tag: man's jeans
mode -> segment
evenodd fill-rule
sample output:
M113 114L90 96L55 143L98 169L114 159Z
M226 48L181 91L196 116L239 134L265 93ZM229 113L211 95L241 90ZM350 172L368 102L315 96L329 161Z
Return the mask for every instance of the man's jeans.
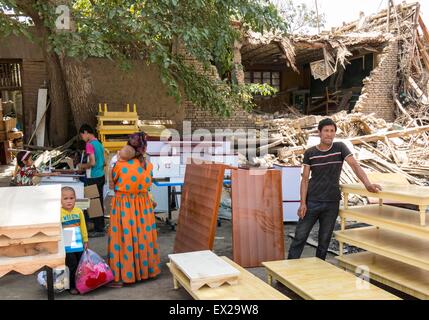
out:
M318 245L316 253L316 257L325 260L332 235L338 215L339 209L339 202L337 201L330 202L318 201L308 201L307 206L307 211L303 219L300 219L296 227L294 239L289 250L288 259L299 259L303 250L310 232L318 219L319 221L319 226Z
M99 193L100 195L100 199L101 207L103 211L103 216L89 219L91 221L94 223L94 231L99 232L104 232L105 224L104 217L104 212L103 193L103 189L105 182L105 176L101 176L103 177L95 178L88 178L86 184L87 186L96 184Z

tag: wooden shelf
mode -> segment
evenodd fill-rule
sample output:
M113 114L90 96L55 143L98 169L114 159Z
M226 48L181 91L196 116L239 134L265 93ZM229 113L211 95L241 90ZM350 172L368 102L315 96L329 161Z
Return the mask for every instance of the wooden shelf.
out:
M386 199L398 201L405 203L413 204L418 205L429 205L429 187L412 185L397 185L387 184L385 185L381 184L383 190L377 193L368 192L365 187L361 184L346 184L341 186L342 193L349 194L356 194L360 195L373 197L381 199Z
M340 242L347 243L388 258L427 270L429 270L429 242L410 235L405 235L391 231L379 229L375 227L367 227L334 232L336 239Z
M411 210L387 205L380 206L378 205L369 205L367 206L363 206L344 208L340 209L340 217L368 224L389 230L419 237L429 240L429 226L420 226L420 216L418 211ZM429 214L426 214L426 218L429 222Z
M360 253L337 257L340 266L354 273L357 267L366 266L369 270L369 274L370 278L405 293L420 299L429 300L429 272L403 263L392 260L370 252L362 252Z
M360 280L355 276L327 262L317 258L305 258L300 259L277 261L263 262L269 277L269 283L271 283L271 279L275 279L305 299L310 300L395 300L400 298L373 285L368 283L364 285L358 286L356 282Z

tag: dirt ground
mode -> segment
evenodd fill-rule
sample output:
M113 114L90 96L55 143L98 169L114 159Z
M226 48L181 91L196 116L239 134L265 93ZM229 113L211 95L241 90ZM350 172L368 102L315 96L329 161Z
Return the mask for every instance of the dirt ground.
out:
M161 258L162 272L157 278L140 283L120 288L111 288L103 287L84 295L71 295L67 292L57 293L54 299L63 300L71 299L82 300L94 300L98 299L109 300L119 300L123 299L132 300L136 299L143 300L189 300L193 298L182 288L178 290L174 290L172 277L166 265L168 261L168 254L172 253L174 244L175 234L171 227L158 220L157 226ZM47 299L47 291L39 285L37 281L36 274L25 276L15 273L10 273L0 278L0 299L6 300L11 299ZM222 220L222 224L217 229L214 247L214 252L220 256L226 256L232 259L232 229L231 222L227 220ZM107 237L102 238L94 238L90 239L90 247L102 256L105 257L107 253ZM10 177L11 167L4 166L0 166L0 187L8 186ZM300 299L297 295L292 292L279 283L275 283L274 287L281 292L292 299ZM251 268L246 269L265 282L267 277L264 268ZM315 248L307 245L304 250L302 257L311 257L315 255ZM295 224L291 223L284 226L285 235L295 232ZM285 240L285 245L286 251L289 249L292 239L286 235ZM327 262L335 263L334 255L328 254ZM399 293L383 286L382 288L387 290L395 294L400 295ZM400 296L404 299L409 297Z

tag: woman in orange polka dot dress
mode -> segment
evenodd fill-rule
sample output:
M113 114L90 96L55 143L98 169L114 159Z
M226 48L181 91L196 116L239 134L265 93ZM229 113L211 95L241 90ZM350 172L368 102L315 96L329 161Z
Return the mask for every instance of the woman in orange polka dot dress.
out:
M155 277L160 273L160 258L158 246L156 225L153 207L149 192L152 181L152 164L146 161L144 156L145 146L144 136L140 135L140 139L144 145L138 146L132 145L140 153L140 157L127 161L118 161L113 169L113 175L115 196L112 200L112 206L110 216L110 224L108 242L108 259L115 278L115 285L120 286L124 283L132 283L142 280Z

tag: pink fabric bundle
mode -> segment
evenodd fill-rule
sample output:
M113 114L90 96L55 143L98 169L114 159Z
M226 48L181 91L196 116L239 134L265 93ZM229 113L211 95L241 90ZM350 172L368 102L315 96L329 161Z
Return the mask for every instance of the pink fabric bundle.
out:
M112 281L114 278L112 271L105 261L96 253L88 248L83 254L79 263L76 273L76 287L79 293L83 294L93 290L106 284Z

